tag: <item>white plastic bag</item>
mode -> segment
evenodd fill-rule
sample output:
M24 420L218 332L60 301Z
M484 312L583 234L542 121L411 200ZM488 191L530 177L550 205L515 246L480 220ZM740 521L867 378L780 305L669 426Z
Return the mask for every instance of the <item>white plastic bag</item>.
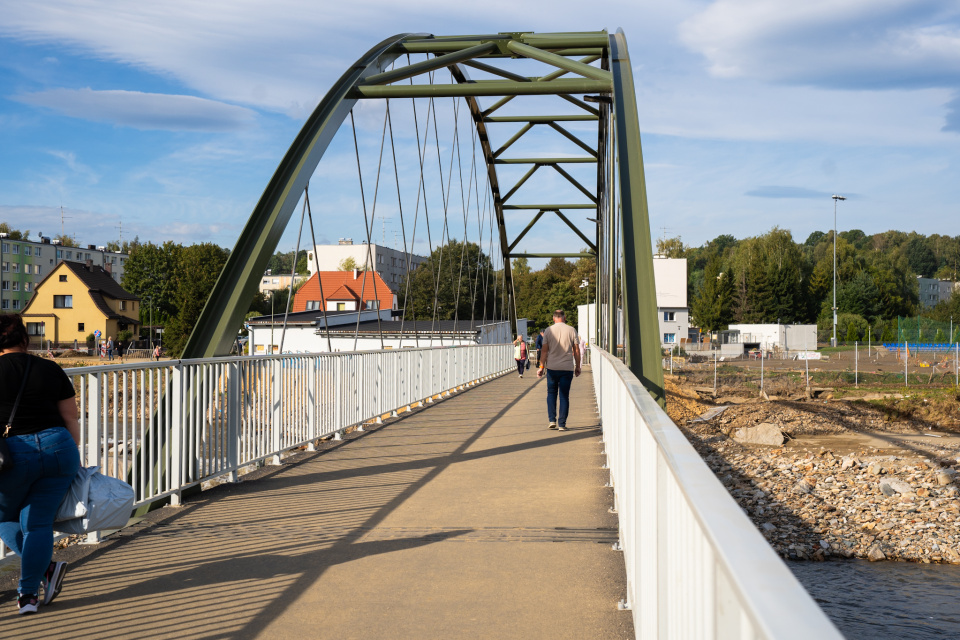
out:
M131 514L135 497L134 489L124 481L101 474L97 466L80 469L58 512L54 529L65 533L82 534L107 529L118 529L126 525Z
M99 469L98 465L90 467L81 467L78 472L60 505L55 520L58 522L86 516L88 511L86 504L89 492L90 479Z

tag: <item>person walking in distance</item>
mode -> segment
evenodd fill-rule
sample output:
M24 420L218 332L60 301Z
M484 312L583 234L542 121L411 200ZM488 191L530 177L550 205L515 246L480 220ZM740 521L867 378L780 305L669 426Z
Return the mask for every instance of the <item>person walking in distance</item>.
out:
M523 372L525 368L528 356L527 346L523 336L519 335L514 342L515 348L515 360L517 364L519 377L523 378Z
M112 336L108 336L108 339L106 343L107 359L112 361L114 353L114 344Z
M537 352L537 365L539 368L540 362L541 353L543 346L543 339L544 331L540 330L537 336L536 340L535 345Z
M547 404L549 428L563 431L567 430L566 423L569 410L569 391L573 379L581 374L581 355L576 330L565 323L565 312L559 309L553 312L553 325L545 330L542 348L539 357L538 379L546 375L547 381Z

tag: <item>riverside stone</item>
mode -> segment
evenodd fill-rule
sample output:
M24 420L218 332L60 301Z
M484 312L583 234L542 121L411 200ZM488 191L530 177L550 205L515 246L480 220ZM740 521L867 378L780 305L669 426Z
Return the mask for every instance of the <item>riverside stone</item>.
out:
M733 439L743 444L748 444L774 446L779 446L785 443L786 438L779 426L771 423L762 423L754 427L742 427L733 432Z

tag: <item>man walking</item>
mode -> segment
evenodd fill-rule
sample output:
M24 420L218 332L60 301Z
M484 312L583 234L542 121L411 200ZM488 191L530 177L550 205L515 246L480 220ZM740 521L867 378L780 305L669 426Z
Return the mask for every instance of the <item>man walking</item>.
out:
M569 410L569 392L573 377L581 375L581 357L576 330L566 324L564 311L559 309L553 312L553 325L544 330L542 349L539 355L538 378L547 376L547 403L549 428L567 432L566 422ZM559 413L557 408L559 394Z
M543 345L543 341L544 331L540 330L536 338L535 347L537 351L537 365L539 368Z

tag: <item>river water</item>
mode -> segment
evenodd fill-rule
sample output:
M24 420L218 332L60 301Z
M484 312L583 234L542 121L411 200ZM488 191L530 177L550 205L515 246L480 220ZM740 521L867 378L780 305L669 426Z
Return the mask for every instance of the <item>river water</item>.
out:
M872 563L860 560L818 562L787 562L791 570L848 640L871 639L887 639L896 640L942 638L960 638L960 566L895 562Z

